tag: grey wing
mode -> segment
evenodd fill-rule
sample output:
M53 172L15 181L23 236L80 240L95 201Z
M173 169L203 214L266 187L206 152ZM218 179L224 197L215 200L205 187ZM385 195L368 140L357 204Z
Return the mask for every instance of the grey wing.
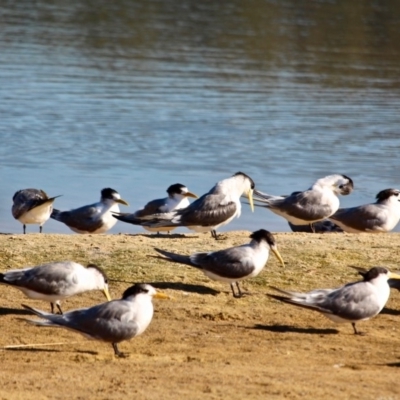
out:
M373 230L375 226L379 226L385 222L385 214L382 209L374 204L367 204L369 205L358 206L360 207L345 208L339 209L336 213L329 217L330 219L338 221L343 223L343 224L358 230Z
M234 216L237 212L237 208L235 202L224 202L225 196L222 194L206 194L201 197L192 203L186 208L176 211L176 215L180 215L180 225L189 226L214 226L219 224Z
M269 204L270 208L278 208L283 211L284 211L289 215L305 221L309 221L311 222L320 219L324 219L332 213L331 207L326 204L321 204L321 197L319 193L310 190L303 192L297 192L293 193L289 196L282 199L271 200Z
M90 336L96 339L108 342L118 342L129 339L135 336L139 328L133 317L129 318L129 316L132 312L126 301L114 300L86 309L82 309L69 312L61 316L60 315L45 317L56 324L78 331L83 334Z
M20 218L24 214L30 210L45 203L48 199L47 195L44 191L36 189L24 189L16 192L13 197L12 215L16 219Z
M44 265L27 269L11 271L5 273L5 281L14 286L21 287L40 293L48 295L52 295L63 294L70 286L75 284L77 280L72 264L59 262L61 263L44 264Z
M137 218L141 218L152 215L161 213L169 211L165 208L166 204L166 198L163 199L159 199L153 200L147 203L144 207L144 208L137 211L132 215Z
M190 256L190 259L194 265L203 270L212 272L222 277L233 278L241 278L251 273L252 271L252 263L247 263L243 253L243 247L235 247L211 253L197 253Z
M102 220L98 217L100 213L99 209L94 205L83 206L83 207L68 211L59 212L58 210L53 210L51 217L56 219L64 223L70 227L76 228L80 230L85 230L89 232L94 232L102 226Z
M374 294L370 292L368 287L364 281L357 282L348 284L332 292L322 301L317 305L324 309L329 309L331 313L345 319L351 320L355 320L372 317L378 313L381 310L374 300Z

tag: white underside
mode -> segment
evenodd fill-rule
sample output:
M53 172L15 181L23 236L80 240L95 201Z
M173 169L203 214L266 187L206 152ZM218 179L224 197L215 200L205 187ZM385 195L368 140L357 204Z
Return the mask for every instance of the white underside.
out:
M42 205L34 208L23 214L18 220L23 224L36 224L43 225L50 217L53 208L52 204L46 203Z

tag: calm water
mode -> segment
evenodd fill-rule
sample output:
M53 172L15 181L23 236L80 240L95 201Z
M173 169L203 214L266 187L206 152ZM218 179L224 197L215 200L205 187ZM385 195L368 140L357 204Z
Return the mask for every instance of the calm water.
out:
M122 211L134 211L150 199L162 197L170 184L180 181L200 196L216 182L240 170L252 176L260 190L278 194L304 189L319 177L336 172L352 176L357 189L352 195L341 198L343 207L371 202L380 189L399 187L400 105L400 2L396 0L374 1L327 1L299 2L295 0L210 2L164 0L64 1L35 1L2 1L0 12L0 175L2 189L0 193L0 232L22 233L22 225L13 219L10 210L15 190L30 187L42 188L50 195L64 195L55 202L58 209L69 209L97 201L102 187L114 187L131 205ZM267 228L273 231L289 231L286 221L261 208L252 215L245 205L243 216L222 230ZM45 232L72 233L63 224L50 220L44 227ZM118 222L111 232L143 232L140 228ZM37 231L37 227L29 226L28 232Z

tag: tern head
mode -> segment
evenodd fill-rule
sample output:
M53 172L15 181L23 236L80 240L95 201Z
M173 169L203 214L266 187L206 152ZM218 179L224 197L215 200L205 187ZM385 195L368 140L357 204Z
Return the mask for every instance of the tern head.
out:
M316 181L312 187L320 187L329 188L337 195L347 195L352 192L354 188L354 184L351 178L345 175L337 174L333 174L335 175L330 175L320 179Z
M167 192L169 196L169 197L174 198L176 195L182 197L187 197L198 198L198 196L190 192L189 191L187 187L179 183L172 185L168 187Z
M121 199L121 197L118 192L113 189L109 188L103 188L101 192L101 201L106 201L111 200L117 203L119 203L125 205L129 205L125 200Z
M376 195L377 203L389 202L394 203L400 202L400 195L399 197L400 192L398 189L394 189L390 188L392 189L386 189L381 191Z
M377 279L382 279L383 276L385 280L392 279L400 280L400 275L395 273L390 272L387 268L383 267L374 267L367 271L364 271L363 272L361 268L356 268L361 276L362 276L364 281L371 282Z
M239 180L241 177L243 184L243 189L242 194L245 194L248 198L251 210L254 212L253 193L253 192L255 188L255 184L253 180L247 175L246 174L241 172L238 172L233 175L233 177L237 177Z
M122 298L122 299L126 300L129 299L134 298L138 296L147 296L151 298L161 298L165 299L169 297L168 296L162 292L158 292L154 287L148 284L135 284L124 291Z
M259 230L254 232L250 235L251 239L259 243L263 241L265 241L269 246L271 250L282 264L282 266L285 266L283 259L278 251L274 236L273 237L272 233L266 230L262 229Z
M108 278L106 272L100 267L95 264L90 264L86 267L92 272L93 276L93 281L95 284L95 288L99 290L102 290L104 294L108 301L110 301L111 297L109 293L108 282Z

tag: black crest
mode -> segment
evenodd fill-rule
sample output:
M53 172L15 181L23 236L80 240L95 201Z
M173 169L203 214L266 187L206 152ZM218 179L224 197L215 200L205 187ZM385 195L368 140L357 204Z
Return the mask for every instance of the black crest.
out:
M239 172L236 173L232 176L238 176L240 175L248 179L251 183L251 189L254 189L255 188L255 184L253 180L248 175L244 173L239 171Z
M168 187L167 192L171 197L174 194L181 194L183 188L187 188L185 186L179 183L177 183Z
M400 192L398 191L400 190L389 188L391 189L386 189L379 192L376 196L377 201L380 202L384 201L386 200L392 196L398 196Z
M376 278L381 274L388 274L389 271L386 268L382 267L374 267L369 270L370 271L364 272L359 272L363 277L365 282L366 281L370 281Z
M342 174L341 176L348 181L347 183L340 186L342 195L346 195L350 194L353 190L354 189L354 185L353 180L349 177L345 175Z
M276 243L274 237L271 232L268 231L263 229L260 229L260 230L253 232L250 236L250 238L258 242L259 243L263 240L265 240L270 246L274 246Z
M104 269L95 264L88 264L87 266L88 270L89 268L96 269L104 278L105 283L107 284L108 282L108 277Z
M125 299L131 296L135 296L141 293L148 293L148 289L146 284L134 284L134 285L130 287L125 290L122 296L123 299Z
M116 194L118 194L118 192L113 189L109 188L103 188L101 192L101 198L104 199L114 199Z

